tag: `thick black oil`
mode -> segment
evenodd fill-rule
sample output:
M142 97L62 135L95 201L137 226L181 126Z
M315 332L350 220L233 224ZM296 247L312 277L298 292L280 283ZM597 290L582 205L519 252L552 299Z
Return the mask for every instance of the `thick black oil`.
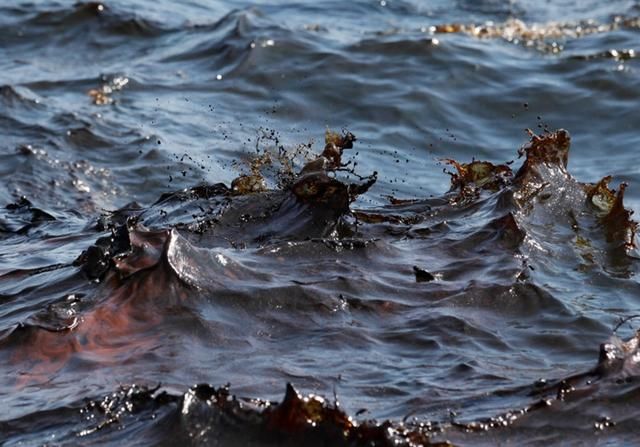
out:
M206 2L162 2L16 2L0 5L0 399L0 441L8 445L424 445L450 442L456 445L634 444L638 442L638 255L632 211L640 206L640 171L638 167L640 12L639 2L434 1Z

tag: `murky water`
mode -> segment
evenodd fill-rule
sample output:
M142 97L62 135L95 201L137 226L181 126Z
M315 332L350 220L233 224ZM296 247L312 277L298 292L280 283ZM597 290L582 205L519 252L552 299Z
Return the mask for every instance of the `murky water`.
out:
M7 445L311 445L382 445L451 442L457 445L546 445L550 443L631 444L639 440L637 328L640 290L633 210L640 209L640 113L640 3L636 1L457 1L183 2L7 2L0 4L0 305L0 439Z

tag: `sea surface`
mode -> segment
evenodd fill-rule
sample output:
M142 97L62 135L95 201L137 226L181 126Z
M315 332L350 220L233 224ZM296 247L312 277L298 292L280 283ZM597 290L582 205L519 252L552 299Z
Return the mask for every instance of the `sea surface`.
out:
M636 0L530 0L176 1L111 0L97 2L0 0L0 444L8 446L295 445L635 445L640 443L639 262L632 211L640 209L640 2ZM337 164L327 157L318 159L327 144L342 154Z

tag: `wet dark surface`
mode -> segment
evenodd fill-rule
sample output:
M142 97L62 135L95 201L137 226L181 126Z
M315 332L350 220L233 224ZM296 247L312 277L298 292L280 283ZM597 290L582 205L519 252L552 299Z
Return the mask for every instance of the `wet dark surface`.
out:
M638 255L632 210L640 208L639 98L640 4L636 1L590 2L387 2L191 2L178 7L172 2L20 2L0 6L0 386L0 439L7 445L176 445L377 445L451 442L457 445L544 445L560 442L630 444L638 442Z

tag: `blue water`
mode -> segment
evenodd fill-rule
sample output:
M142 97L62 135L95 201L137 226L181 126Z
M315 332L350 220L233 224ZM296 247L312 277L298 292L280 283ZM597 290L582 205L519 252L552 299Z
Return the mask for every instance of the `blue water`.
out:
M0 206L18 203L22 196L51 217L50 222L24 229L32 214L0 213L0 321L2 359L0 394L5 409L0 421L8 445L45 444L53 432L70 444L93 444L76 426L39 424L38 411L70 408L69 420L83 398L96 399L124 383L162 384L179 395L194 383L231 384L231 391L243 396L278 400L289 381L303 392L338 396L350 414L366 407L365 417L400 422L406 415L447 424L451 410L467 421L485 418L528 404L521 396L498 399L499 391L529 385L541 378L558 379L596 366L599 344L607 341L620 318L638 313L637 249L630 249L623 260L584 269L572 256L579 251L552 224L526 227L530 240L513 252L491 254L467 237L498 216L500 201L493 195L476 207L438 217L421 210L423 221L366 230L354 236L378 241L362 250L338 252L276 242L240 248L232 245L213 247L242 266L214 285L207 256L185 249L208 279L181 304L184 316L165 309L139 327L130 324L101 351L97 325L110 313L98 305L123 289L87 281L71 263L100 236L92 229L100 215L135 202L147 208L163 194L203 183L226 183L249 170L249 160L258 151L310 145L315 153L322 151L325 129L348 129L359 138L349 156L362 176L378 171L378 181L350 207L363 212L387 212L388 198L437 200L451 187L442 159L522 163L517 150L530 139L525 130L568 129L572 138L568 169L574 180L589 184L611 174L613 188L626 181L625 206L640 210L640 171L637 154L640 143L640 1L451 1L183 2L113 1L98 3L56 1L0 2ZM464 443L558 443L566 437L583 443L636 441L634 392L605 389L588 411L586 402L565 405L487 438L453 430L440 436ZM60 337L98 337L92 349L73 348L61 356L28 353L39 335L16 338L16 328L32 324L55 303L78 317L81 325ZM413 264L442 275L435 283L416 285ZM145 306L178 306L161 286ZM531 278L521 284L513 278L524 258L533 266ZM601 431L593 429L594 420L609 415L619 424ZM411 239L422 226L429 228L430 240ZM120 445L115 431L99 441ZM30 270L55 265L68 266L45 272ZM267 177L268 186L276 189L276 178ZM595 259L604 253L594 241ZM472 25L487 29L474 35Z

